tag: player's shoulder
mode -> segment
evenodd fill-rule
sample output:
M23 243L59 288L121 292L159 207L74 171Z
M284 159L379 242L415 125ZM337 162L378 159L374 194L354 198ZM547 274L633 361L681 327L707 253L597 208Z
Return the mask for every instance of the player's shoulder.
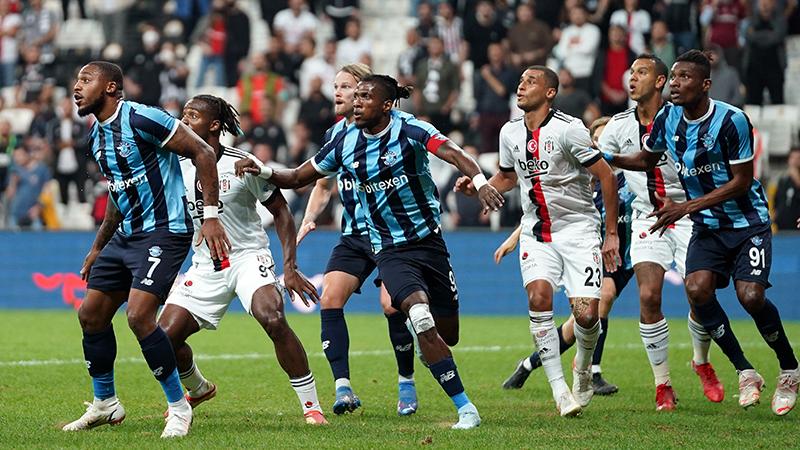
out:
M583 123L580 119L570 115L562 111L557 109L553 109L551 113L552 114L550 123L556 124L560 124L562 123L568 125L574 124L576 122L583 126Z
M222 154L218 162L218 166L227 165L233 166L236 162L243 158L249 158L256 159L253 155L242 150L234 147L224 146L223 144L222 149Z
M636 115L636 107L631 107L619 113L613 115L609 121L608 124L630 120L634 119L635 121Z
M500 134L503 136L511 135L517 133L525 131L526 127L524 120L524 116L519 116L508 121L501 127Z
M719 112L720 116L728 118L733 121L744 119L750 119L743 110L733 105L717 100L711 100L714 104L714 108Z
M346 118L342 118L326 130L325 135L328 139L332 138L347 127L347 122Z

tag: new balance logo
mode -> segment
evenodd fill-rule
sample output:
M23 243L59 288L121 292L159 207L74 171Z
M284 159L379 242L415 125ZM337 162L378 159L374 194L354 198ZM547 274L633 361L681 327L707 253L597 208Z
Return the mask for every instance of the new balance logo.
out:
M444 384L445 382L449 381L455 377L455 370L451 370L439 376L439 380L440 384Z
M777 341L778 338L780 333L779 331L775 331L775 332L768 334L762 334L763 338L768 342L771 343Z
M153 280L149 278L146 278L140 281L141 284L147 286L153 286L151 285L155 282Z
M762 272L762 270L760 269L753 269L750 274L754 276L760 276Z
M410 344L403 345L399 345L395 346L395 351L402 352L406 352L411 350L413 346L413 343L408 343Z
M712 338L717 339L721 338L723 336L725 332L725 328L724 323L710 333L712 337Z
M161 366L152 371L153 375L156 377L158 377L162 375L163 373L163 366Z
M328 340L326 340L322 342L322 347L323 351L327 350L328 349L330 345L330 341Z

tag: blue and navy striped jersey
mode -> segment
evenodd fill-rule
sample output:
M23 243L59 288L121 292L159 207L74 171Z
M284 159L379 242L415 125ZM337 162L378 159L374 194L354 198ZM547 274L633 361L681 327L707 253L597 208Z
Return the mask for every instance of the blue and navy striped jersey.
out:
M633 202L636 197L629 189L624 175L621 171L617 175L618 187L619 205L617 231L619 236L620 254L622 261L622 269L628 270L633 268L632 261L630 255L632 229L633 209ZM605 212L602 193L599 182L595 182L593 197L595 206L601 214L601 233L605 237Z
M342 234L359 236L367 233L367 227L366 220L359 202L352 176L348 173L340 170L336 175L339 194L343 209L341 221ZM326 131L324 139L326 143L338 137L339 133L346 133L347 125L347 119L342 119Z
M178 128L179 122L167 113L159 109L128 101L120 101L115 113L103 122L95 122L90 131L91 150L102 172L107 179L111 199L124 218L118 231L127 236L137 233L164 229L174 233L193 233L192 221L189 214L178 156L163 148Z
M650 135L645 144L645 150L660 152L668 150L676 163L676 168L684 190L689 200L701 197L731 181L733 177L731 166L751 161L754 157L752 124L742 110L722 102L712 100L707 114L696 120L689 120L684 117L682 107L667 103L657 115ZM694 224L712 229L740 229L755 225L761 225L770 223L766 197L760 181L754 179L748 191L742 196L733 198L691 215Z
M376 253L384 249L414 242L427 236L440 226L440 209L439 196L429 168L428 152L435 153L447 139L429 123L417 119L412 115L393 109L389 126L377 135L371 135L351 124L346 131L327 143L311 161L317 171L323 174L346 172L352 179L360 205L363 209L372 246Z

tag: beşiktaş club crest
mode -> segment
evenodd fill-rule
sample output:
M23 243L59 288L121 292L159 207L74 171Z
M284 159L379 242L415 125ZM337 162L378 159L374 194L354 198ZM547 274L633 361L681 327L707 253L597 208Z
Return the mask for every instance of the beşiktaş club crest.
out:
M554 143L552 139L546 139L542 148L543 148L546 153L550 154L553 152L554 148Z
M231 188L231 182L230 178L226 175L222 175L219 181L219 188L221 192L228 192ZM199 179L196 182L196 187L197 191L202 193L203 191L202 185Z

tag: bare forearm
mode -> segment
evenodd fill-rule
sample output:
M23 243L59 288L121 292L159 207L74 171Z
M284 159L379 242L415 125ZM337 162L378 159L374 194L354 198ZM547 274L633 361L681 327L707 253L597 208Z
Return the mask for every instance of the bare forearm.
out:
M688 212L695 213L712 207L728 200L745 194L751 185L745 180L733 179L722 186L701 197L687 202Z
M310 178L301 176L298 169L273 169L272 175L268 180L277 187L284 189L295 189L303 187L307 185L314 180Z
M303 220L303 223L315 222L318 217L327 206L330 200L331 194L331 190L328 185L329 181L327 179L318 181L311 192Z
M609 170L609 176L601 177L601 188L603 196L603 200L605 211L605 217L606 233L615 234L617 233L617 227L619 206L618 202L617 181L615 176Z
M648 171L654 168L659 158L655 158L655 163L651 164L649 160L646 156L645 152L637 152L637 153L625 155L614 154L610 164L621 169L635 171Z
M498 192L502 194L511 190L517 185L517 181L516 176L510 176L505 172L500 171L488 180L489 184L493 186Z
M214 206L218 205L219 193L219 188L218 175L216 165L216 158L214 152L209 145L196 153L192 159L196 168L196 172L203 190L203 195L204 205Z
M284 267L296 268L296 231L293 217L287 205L284 203L277 214L273 213L276 232L281 242L282 250L284 261Z
M114 205L112 200L109 198L104 218L96 234L96 236L91 249L98 251L102 250L113 236L123 219L122 215Z

